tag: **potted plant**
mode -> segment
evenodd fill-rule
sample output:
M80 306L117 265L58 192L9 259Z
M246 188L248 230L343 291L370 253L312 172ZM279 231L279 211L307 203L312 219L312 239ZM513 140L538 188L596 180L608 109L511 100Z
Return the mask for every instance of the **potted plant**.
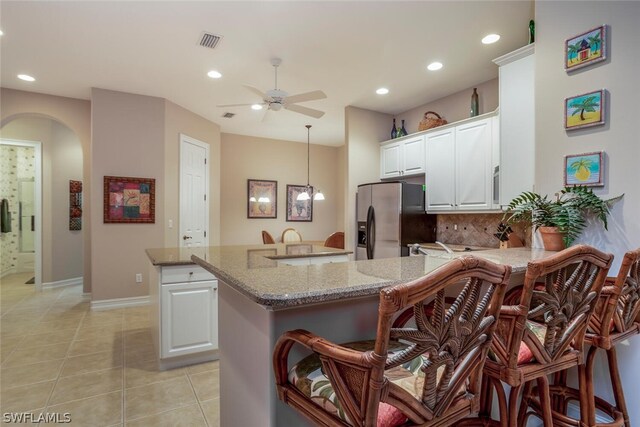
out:
M560 250L571 245L574 240L581 234L587 223L587 217L591 214L602 222L605 229L607 229L607 218L609 210L613 203L623 197L623 195L608 200L604 200L594 194L591 188L582 186L566 187L555 195L555 200L532 192L525 192L511 201L502 219L507 225L522 222L530 223L535 229L540 231L545 249L550 250Z

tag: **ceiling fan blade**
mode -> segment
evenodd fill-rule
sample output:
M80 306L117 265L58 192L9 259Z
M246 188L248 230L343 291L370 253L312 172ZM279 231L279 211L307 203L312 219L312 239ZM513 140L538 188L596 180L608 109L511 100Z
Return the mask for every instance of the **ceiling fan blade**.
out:
M264 93L258 89L255 88L251 86L245 85L243 85L245 88L257 95L263 100L270 100L270 97L269 97Z
M302 106L294 104L292 105L285 105L284 108L291 111L306 115L311 117L318 118L322 117L325 113L321 111Z
M323 99L327 97L325 93L321 90L313 91L295 95L287 96L285 99L285 103L290 104L309 101Z
M233 107L246 106L250 106L255 104L250 104L244 103L242 104L234 104L218 105L215 107Z

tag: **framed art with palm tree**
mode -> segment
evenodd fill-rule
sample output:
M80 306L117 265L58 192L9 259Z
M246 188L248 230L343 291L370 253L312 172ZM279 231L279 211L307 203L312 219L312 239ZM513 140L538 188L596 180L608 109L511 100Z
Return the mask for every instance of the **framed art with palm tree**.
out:
M602 152L595 152L565 156L564 161L564 184L566 187L577 186L604 186L604 172L603 161L604 153Z
M593 29L568 39L565 42L565 69L567 72L605 60L607 56L606 29L606 25L601 26Z
M601 89L593 92L566 98L565 101L565 129L569 130L605 124L605 90Z

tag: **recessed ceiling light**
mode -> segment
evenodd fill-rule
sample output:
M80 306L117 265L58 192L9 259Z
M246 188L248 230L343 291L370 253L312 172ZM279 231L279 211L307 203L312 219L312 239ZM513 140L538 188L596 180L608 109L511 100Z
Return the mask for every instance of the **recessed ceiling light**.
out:
M386 88L383 87L376 90L376 93L380 95L384 95L389 93L389 90Z
M435 71L441 69L443 66L443 64L439 62L433 62L427 66L427 69L431 71Z
M260 110L264 107L260 104L254 104L250 107L254 110Z
M206 74L211 78L217 79L222 77L222 75L220 72L213 70L210 71Z
M482 43L485 44L491 44L496 42L500 39L500 35L496 34L489 34L482 39Z
M16 76L18 77L18 78L25 81L32 82L36 80L35 78L29 75L24 74L20 74Z
M0 36L2 36L4 34L2 30L0 30Z

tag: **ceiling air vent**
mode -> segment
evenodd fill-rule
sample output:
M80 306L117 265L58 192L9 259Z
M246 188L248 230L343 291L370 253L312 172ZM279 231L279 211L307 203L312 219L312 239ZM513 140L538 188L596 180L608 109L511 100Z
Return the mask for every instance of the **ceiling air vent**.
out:
M222 36L216 35L205 31L202 34L199 44L201 46L212 49L216 47L220 40L221 40Z
M236 113L226 112L222 115L223 118L227 118L229 119L234 117Z

